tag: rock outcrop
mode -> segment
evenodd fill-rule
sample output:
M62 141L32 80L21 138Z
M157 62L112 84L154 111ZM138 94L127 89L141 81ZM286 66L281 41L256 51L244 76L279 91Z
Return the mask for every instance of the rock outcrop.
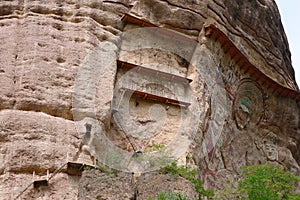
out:
M196 198L197 194L192 184L182 177L156 173L146 174L140 177L138 181L135 181L131 175L127 173L107 172L101 172L100 170L96 170L92 169L84 172L83 177L80 181L79 188L79 199L119 199L130 200L134 199L141 200L152 198L158 195L158 193L162 191L171 192L179 192L184 195L192 199Z
M0 199L84 199L89 191L98 192L97 184L107 192L98 196L102 199L141 199L148 198L150 193L157 194L158 187L151 188L147 183L155 184L167 178L156 174L141 175L136 186L130 185L128 173L135 172L141 173L154 170L168 163L170 157L175 157L179 162L197 168L206 188L221 190L228 179L234 183L241 175L240 166L268 163L283 166L286 170L300 175L300 143L299 104L300 96L292 68L289 48L276 4L273 0L230 1L214 0L111 0L19 1L13 0L0 2L0 119ZM80 182L80 176L68 173L66 163L71 161L92 165L100 161L125 173L119 176L113 177L95 172L91 179L86 172ZM170 180L167 187L161 182L157 186L167 190L172 189L180 191L178 187L189 188L185 180ZM33 187L32 182L46 176L48 171L50 178L47 186ZM117 197L109 188L114 186L118 188ZM192 197L194 191L186 189L186 193ZM111 181L98 183L101 178ZM136 187L141 192L136 197ZM35 173L34 181L31 173Z

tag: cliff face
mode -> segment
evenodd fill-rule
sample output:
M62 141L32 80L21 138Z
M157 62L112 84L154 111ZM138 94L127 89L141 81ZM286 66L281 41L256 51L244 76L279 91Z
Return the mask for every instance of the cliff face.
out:
M198 168L206 188L222 189L229 176L235 180L241 175L240 166L267 163L279 165L296 174L300 173L299 93L291 63L288 45L276 4L271 0L254 0L250 1L194 0L183 1L171 0L126 0L98 1L94 0L28 1L0 1L0 88L0 199L13 199L22 193L21 199L72 199L83 198L83 186L79 176L70 175L65 164L70 161L92 164L96 160L127 172L145 172L161 167L151 158L173 156L182 163ZM146 198L141 191L151 192L151 188L142 185L147 178L154 183L164 177L147 175L139 180L141 186L133 187L129 183L123 191L134 191L128 195L128 199L135 198L136 188L140 191L140 199ZM46 175L48 170L50 174L49 186L36 189L31 186L22 192L32 181L32 172L36 181ZM132 157L140 149L146 156L138 165ZM116 179L116 184L127 180L127 174ZM130 68L137 65L142 66L142 74ZM114 199L112 190L104 199ZM163 154L151 155L166 147ZM188 187L188 183L179 180L180 184Z

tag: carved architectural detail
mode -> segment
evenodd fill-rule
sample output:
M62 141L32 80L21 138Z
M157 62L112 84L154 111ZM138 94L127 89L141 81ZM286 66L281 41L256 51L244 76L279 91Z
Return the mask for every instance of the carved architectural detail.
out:
M122 73L121 80L121 84L120 89L127 91L144 99L149 99L180 106L181 105L187 107L190 105L189 100L189 95L186 90L186 86L193 80L170 73L164 72L141 66L136 65L118 60L118 67L124 67L129 70Z

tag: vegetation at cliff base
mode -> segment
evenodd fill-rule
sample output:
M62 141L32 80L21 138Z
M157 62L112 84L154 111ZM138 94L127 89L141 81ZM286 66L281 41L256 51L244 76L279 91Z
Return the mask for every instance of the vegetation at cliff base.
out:
M186 179L191 182L194 186L196 191L198 194L198 200L201 200L205 198L207 199L211 199L214 195L214 191L212 190L206 190L204 189L202 181L199 179L198 175L197 170L189 167L182 166L178 166L176 162L174 161L169 165L165 167L160 170L161 173L165 173L176 176L177 175L178 175Z
M189 200L189 198L180 193L174 192L167 192L163 190L164 191L161 191L155 199L151 198L147 199L150 200Z
M293 191L295 191L295 184L300 181L300 177L290 173L284 171L282 167L275 167L271 165L260 165L256 166L248 166L242 167L244 179L239 182L239 192L246 195L243 199L258 200L286 200L284 199L291 200L300 200L300 194L294 194Z

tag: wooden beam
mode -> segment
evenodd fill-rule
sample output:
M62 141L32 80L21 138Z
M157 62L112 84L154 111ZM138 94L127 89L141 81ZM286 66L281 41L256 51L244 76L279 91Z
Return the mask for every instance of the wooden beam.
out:
M156 76L169 80L183 83L187 85L188 84L192 82L192 79L191 79L184 77L176 75L170 73L164 72L146 67L145 67L138 65L137 65L123 61L117 60L117 64L119 67L123 67L126 68L147 74Z
M177 106L181 106L186 108L192 104L190 103L174 99L171 99L166 97L155 95L148 93L142 91L132 90L128 88L123 88L125 87L119 89L126 91L132 93L134 95L144 99L157 101L165 103L170 104Z
M136 24L143 27L157 27L156 25L152 23L142 19L136 17L132 15L125 13L127 14L124 14L122 18L120 19L124 22Z
M171 37L174 39L180 40L186 42L191 43L195 45L197 44L197 41L175 31L171 31L170 29L162 28L150 22L132 15L131 15L127 13L123 15L123 16L121 19L123 22L135 24L144 27L154 27L158 28L153 31L158 32L166 36Z
M233 61L238 54L238 52L236 52L234 47L230 49L228 53L231 57L231 58Z
M231 56L229 53L231 49L234 50L234 46L233 48L232 44L229 43L228 47L226 48L224 48L224 52L225 54L229 54Z
M261 72L255 68L250 67L250 69L248 73L249 73L249 75L255 78L258 78L262 76L259 74Z

